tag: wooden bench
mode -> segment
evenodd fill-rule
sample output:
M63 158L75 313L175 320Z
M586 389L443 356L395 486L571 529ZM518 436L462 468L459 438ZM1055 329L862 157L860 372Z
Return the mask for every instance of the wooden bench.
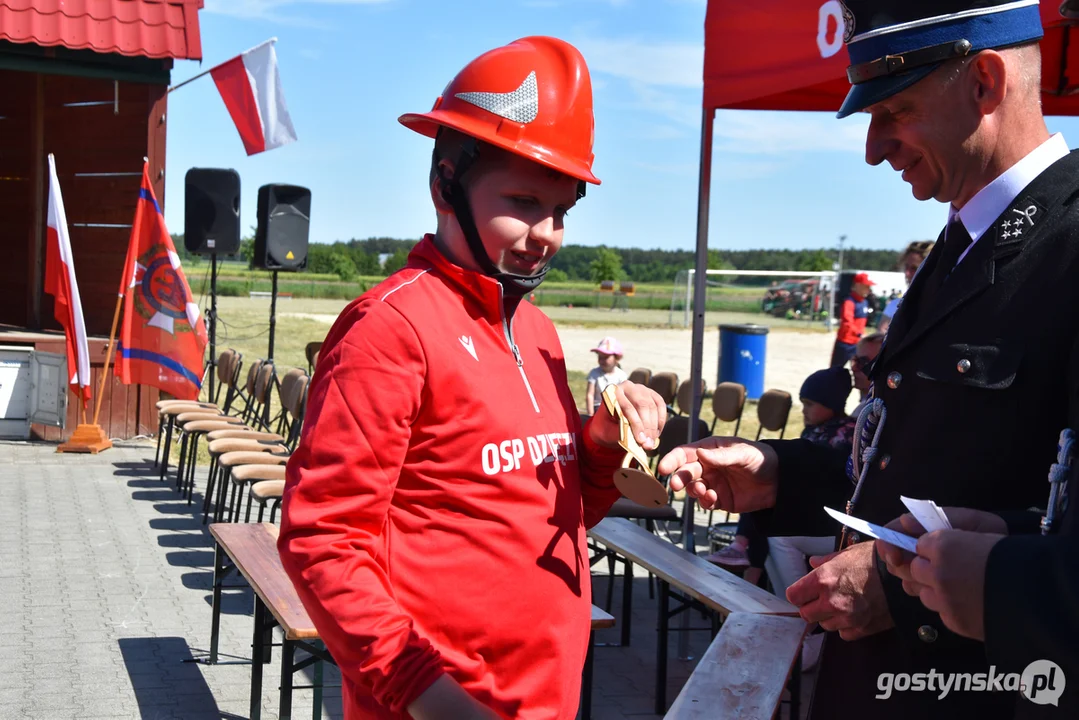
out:
M772 720L780 704L783 690L800 654L802 643L808 624L799 618L745 613L731 613L724 623L722 629L698 664L666 715L664 720L703 720L715 718L738 718L742 720ZM792 719L797 720L797 706L792 703Z
M629 521L618 518L605 518L588 532L590 539L625 558L625 585L632 585L632 563L639 564L659 579L659 636L658 640L655 703L655 714L663 715L666 711L667 654L670 617L695 606L713 614L713 634L718 633L720 621L735 613L798 617L798 609L786 601L660 538ZM797 717L800 672L795 672L792 678L792 717ZM669 604L672 595L681 603L672 611ZM629 610L623 607L623 633ZM625 597L631 597L630 589L624 588Z
M280 626L283 634L280 700L280 716L283 720L291 717L295 673L314 665L314 688L313 717L321 718L323 662L335 662L321 642L318 632L306 611L281 563L276 545L278 534L277 526L267 523L246 524L212 523L209 529L216 542L212 625L209 664L216 664L218 652L222 581L234 570L238 571L254 591L255 599L251 690L249 712L250 720L260 720L261 713L263 665L270 662L274 626ZM299 662L294 661L296 648L309 652L311 657Z
M293 675L314 664L314 688L313 717L321 718L323 662L335 662L320 640L319 634L303 605L281 563L277 548L278 526L268 523L212 523L208 529L216 542L210 651L206 664L216 664L219 652L221 597L224 579L234 570L242 575L254 592L255 598L252 677L249 716L253 720L260 720L261 708L263 665L271 662L272 628L279 626L283 633L280 708L280 719L285 720L291 717L292 691L300 687L293 684ZM615 617L592 605L590 641L582 679L581 720L590 719L593 666L593 636L596 629L614 627ZM307 651L312 657L295 663L295 649Z

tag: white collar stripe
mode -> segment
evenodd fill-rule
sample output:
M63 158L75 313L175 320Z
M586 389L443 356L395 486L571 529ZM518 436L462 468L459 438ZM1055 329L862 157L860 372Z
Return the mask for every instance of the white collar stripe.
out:
M981 190L956 213L954 206L949 206L949 222L958 214L972 241L971 245L958 260L961 261L980 238L987 233L997 220L1030 184L1047 169L1070 152L1067 143L1061 134L1057 133Z

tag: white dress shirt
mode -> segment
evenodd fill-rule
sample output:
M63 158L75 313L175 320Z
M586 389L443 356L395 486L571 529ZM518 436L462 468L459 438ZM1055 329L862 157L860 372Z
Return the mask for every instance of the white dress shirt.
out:
M956 267L963 260L980 238L1031 182L1057 161L1069 153L1069 148L1062 135L1058 132L982 189L957 213L954 206L949 206L948 223L958 214L973 242L957 260Z

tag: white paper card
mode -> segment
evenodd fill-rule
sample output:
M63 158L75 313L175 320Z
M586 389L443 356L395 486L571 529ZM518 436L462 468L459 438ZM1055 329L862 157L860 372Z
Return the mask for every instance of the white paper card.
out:
M927 533L939 530L952 529L951 525L942 509L930 500L917 500L901 496L901 500L916 520L920 523Z
M827 513L844 525L861 534L876 538L912 553L916 552L917 539L865 521L829 508L825 507Z

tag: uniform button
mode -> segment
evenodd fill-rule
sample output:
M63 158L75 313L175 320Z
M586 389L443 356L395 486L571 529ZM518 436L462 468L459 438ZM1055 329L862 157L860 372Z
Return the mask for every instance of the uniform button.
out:
M919 639L926 643L931 643L936 641L938 636L937 630L933 627L929 625L922 625L917 631Z
M898 388L902 381L902 375L898 372L891 372L887 377L887 384L889 388L894 390Z
M964 358L959 361L957 365L957 369L959 373L964 374L969 371L971 367L971 363L968 359Z
M884 455L881 459L879 465L880 469L885 470L889 464L891 459L889 455Z

